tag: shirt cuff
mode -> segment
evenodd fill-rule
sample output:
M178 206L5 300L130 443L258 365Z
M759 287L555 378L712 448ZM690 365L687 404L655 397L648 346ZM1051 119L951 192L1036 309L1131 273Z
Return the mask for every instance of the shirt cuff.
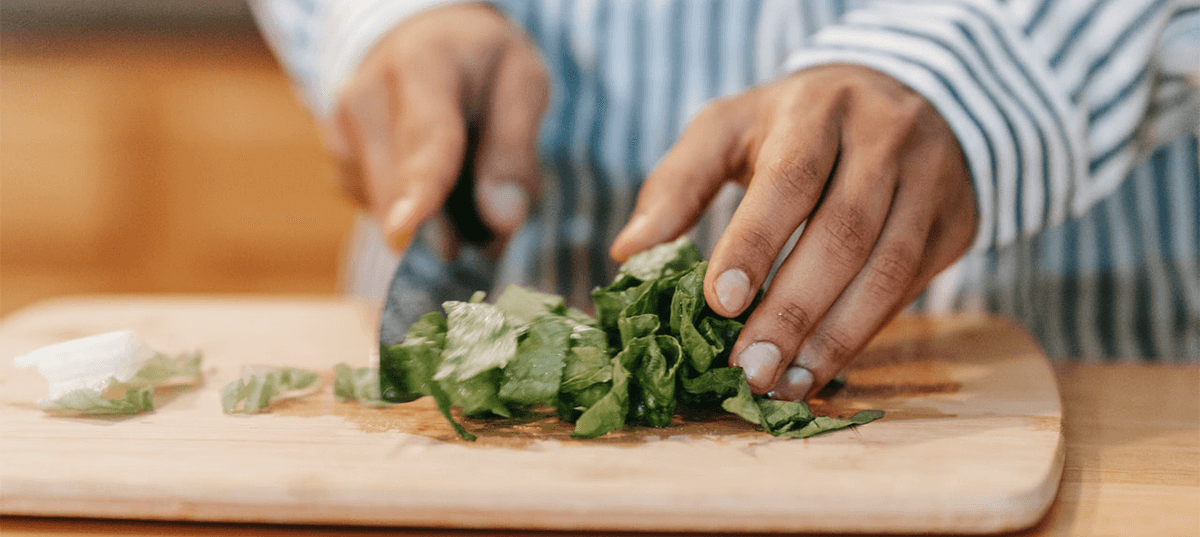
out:
M371 0L363 2L338 2L328 15L325 31L326 38L317 59L317 69L311 102L317 117L327 117L333 113L343 87L354 74L366 56L377 42L404 20L430 9L446 5L462 3L468 0Z

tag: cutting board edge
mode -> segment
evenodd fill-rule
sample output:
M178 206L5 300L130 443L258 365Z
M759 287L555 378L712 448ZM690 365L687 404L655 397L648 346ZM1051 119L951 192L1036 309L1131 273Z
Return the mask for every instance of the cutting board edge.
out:
M958 510L948 512L942 503L940 513L929 513L927 518L915 517L911 505L900 505L893 510L868 514L857 511L854 506L842 506L842 511L827 510L798 518L778 510L739 514L699 509L687 512L684 500L672 508L673 516L662 516L663 505L644 507L640 512L635 505L620 505L603 510L583 510L555 504L543 509L516 509L498 518L494 509L464 507L462 495L448 495L443 501L425 495L408 510L377 506L343 507L333 506L321 507L307 502L252 506L181 499L159 502L148 512L146 498L101 500L24 494L11 490L23 488L8 481L0 484L0 515L106 518L196 522L253 523L300 525L341 525L371 527L407 527L530 530L605 531L776 532L813 532L967 534L986 535L1017 531L1036 525L1046 515L1059 489L1065 461L1065 443L1060 432L1051 470L1035 488L979 502L979 498ZM1006 505L1010 511L995 510L993 505Z

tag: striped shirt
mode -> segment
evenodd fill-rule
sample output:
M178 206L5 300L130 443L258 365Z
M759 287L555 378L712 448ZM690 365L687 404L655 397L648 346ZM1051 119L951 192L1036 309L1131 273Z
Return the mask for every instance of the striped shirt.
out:
M606 249L630 215L640 184L697 111L709 100L737 93L795 71L824 64L858 64L889 74L927 98L952 128L966 156L979 207L979 229L970 253L939 276L909 309L933 312L986 310L1021 322L1035 334L1049 355L1061 359L1200 361L1200 58L1200 3L1142 0L801 1L797 0L509 0L493 2L537 44L549 69L553 92L539 141L545 179L539 226L529 226L516 237L501 267L510 278L586 302L590 289L609 280L615 269ZM316 116L330 115L341 88L373 44L405 17L445 2L431 0L256 0L253 5L265 34ZM348 284L353 292L381 297L396 259L386 252L377 230L364 223L357 238ZM702 249L710 249L731 217L741 192L730 185L690 234Z

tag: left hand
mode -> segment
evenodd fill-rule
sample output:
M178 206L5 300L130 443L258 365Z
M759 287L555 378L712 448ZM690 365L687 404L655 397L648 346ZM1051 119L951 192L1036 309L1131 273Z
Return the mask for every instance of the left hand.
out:
M977 226L976 200L962 151L951 129L925 99L889 76L861 66L834 65L805 70L734 97L713 102L699 113L643 185L632 219L613 244L611 253L618 261L651 246L674 239L694 225L726 180L745 185L746 193L714 250L704 284L707 303L715 312L732 318L745 311L790 237L802 224L806 225L795 248L782 263L762 302L749 318L732 351L731 364L743 367L753 392L796 401L814 394L840 371L891 317L919 294L937 274L968 250Z

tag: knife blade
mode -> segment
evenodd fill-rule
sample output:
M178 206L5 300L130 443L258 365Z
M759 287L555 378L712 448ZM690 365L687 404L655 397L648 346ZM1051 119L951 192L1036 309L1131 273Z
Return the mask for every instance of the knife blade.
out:
M443 206L442 213L459 243L455 259L446 259L437 253L435 242L444 238L437 236L433 223L424 223L403 256L391 280L381 318L379 338L382 345L389 346L402 342L409 328L425 313L441 309L443 302L451 300L466 301L477 290L490 291L495 281L495 267L484 252L495 238L478 213L475 201L474 158L479 140L477 128L473 127L468 130L466 157L455 185Z

